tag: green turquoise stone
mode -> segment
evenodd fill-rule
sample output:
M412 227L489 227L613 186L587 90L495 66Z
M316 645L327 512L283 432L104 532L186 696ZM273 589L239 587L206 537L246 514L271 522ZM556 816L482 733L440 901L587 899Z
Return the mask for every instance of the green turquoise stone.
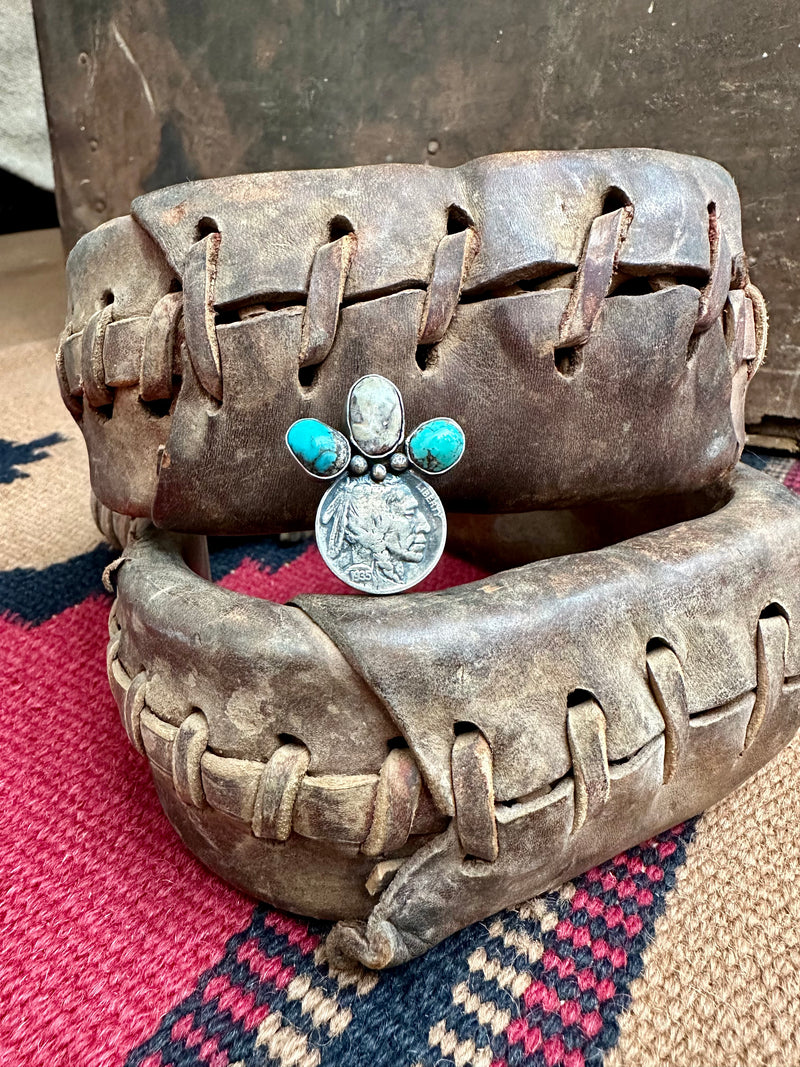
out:
M297 460L309 473L322 478L333 477L345 469L350 459L350 447L342 434L316 419L305 418L295 421L287 432L286 439L288 447Z
M454 420L446 418L436 418L420 424L409 437L407 446L409 457L418 468L430 474L443 473L456 464L463 454L465 446L465 437L462 429Z

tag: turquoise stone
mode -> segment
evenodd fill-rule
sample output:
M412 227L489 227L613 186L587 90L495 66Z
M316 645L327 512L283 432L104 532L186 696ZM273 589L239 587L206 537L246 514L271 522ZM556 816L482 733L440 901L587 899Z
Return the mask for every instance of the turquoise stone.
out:
M295 421L287 432L286 441L291 452L301 465L311 474L321 478L334 477L346 468L350 459L350 448L346 439L342 434L316 419L306 418Z
M437 474L445 472L456 464L463 454L465 446L465 438L463 430L454 420L447 418L435 418L420 424L409 437L407 445L409 457L418 468L429 474Z

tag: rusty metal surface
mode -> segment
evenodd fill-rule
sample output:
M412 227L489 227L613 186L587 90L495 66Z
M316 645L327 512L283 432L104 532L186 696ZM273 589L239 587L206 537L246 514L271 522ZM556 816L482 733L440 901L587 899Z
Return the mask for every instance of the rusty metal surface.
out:
M177 181L237 172L402 161L451 166L483 154L511 149L651 145L715 158L733 173L742 188L745 239L755 281L768 297L773 327L770 358L750 393L748 419L800 417L800 363L798 278L800 154L792 125L800 89L800 62L793 0L756 0L750 5L632 0L577 0L556 5L539 0L504 0L467 4L446 0L342 0L326 5L294 0L244 0L232 6L186 0L34 0L66 245L105 219L127 212L133 196Z

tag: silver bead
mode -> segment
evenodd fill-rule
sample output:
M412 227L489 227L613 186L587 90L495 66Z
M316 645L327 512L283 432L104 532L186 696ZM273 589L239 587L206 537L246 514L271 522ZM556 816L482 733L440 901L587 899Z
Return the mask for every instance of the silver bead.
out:
M373 464L371 471L371 478L376 482L381 482L386 478L387 470L384 464L380 463Z
M360 476L364 474L368 467L368 462L362 455L353 455L350 461L349 467L352 474L356 476Z
M396 452L391 457L389 463L392 471L400 473L409 468L409 461L406 455L401 452Z

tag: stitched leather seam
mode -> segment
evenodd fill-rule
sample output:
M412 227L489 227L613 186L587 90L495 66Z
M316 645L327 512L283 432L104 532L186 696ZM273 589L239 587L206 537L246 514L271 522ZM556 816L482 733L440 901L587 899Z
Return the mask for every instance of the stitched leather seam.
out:
M136 365L140 398L144 401L174 397L171 368L178 369L176 354L183 336L176 328L179 321L185 321L188 353L203 389L220 403L223 390L215 317L214 286L222 236L215 231L193 245L185 273L185 293L165 293L149 315L119 320L141 335L130 363ZM554 348L582 346L589 340L610 289L622 247L634 217L633 204L596 217L589 228ZM357 254L357 234L349 233L317 249L310 271L308 293L299 305L304 307L301 345L297 368L319 364L327 358L334 344L342 306L354 301L342 299L353 256ZM755 335L753 342L741 313L737 314L736 341L753 375L765 357L768 319L763 297L749 279L743 259L734 264L731 280L729 245L712 212L709 217L711 268L708 282L700 292L695 338L717 321L730 294L743 291ZM479 235L473 227L443 235L435 252L427 285L396 290L407 293L423 287L425 294L418 331L418 343L423 346L437 345L444 337L461 299L462 291L479 246ZM63 334L55 357L63 400L76 418L80 418L82 395L93 408L109 405L114 398L103 353L107 326L114 320L114 303L96 313L83 330ZM79 373L69 374L65 348L72 345L85 348ZM493 299L489 288L485 299Z
M146 674L142 671L131 679L118 657L121 636L114 602L109 623L108 670L124 726L133 745L164 773L171 774L176 791L186 804L216 808L246 824L255 836L285 841L292 831L310 837L359 845L366 855L377 856L399 851L411 837L442 831L450 819L436 810L409 751L391 750L378 775L307 775L309 755L302 743L281 744L267 762L222 756L207 748L208 729L204 714L196 708L179 727L163 720L146 702ZM681 664L673 650L661 644L647 653L648 676L654 699L664 719L664 731L623 761L608 761L605 716L594 698L567 709L567 731L573 770L557 782L519 799L495 803L491 748L478 729L455 736L452 752L455 823L464 854L473 859L491 862L498 856L497 814L532 800L542 803L561 798L571 783L574 803L573 834L602 812L621 768L634 762L662 736L664 740L663 783L669 782L687 750L691 727L700 728L712 714L736 710L748 693L712 711L688 715ZM759 620L757 628L757 681L743 748L750 746L783 694L796 688L800 679L785 676L785 659L790 627L784 615L767 612ZM348 792L353 801L344 807L336 807Z

